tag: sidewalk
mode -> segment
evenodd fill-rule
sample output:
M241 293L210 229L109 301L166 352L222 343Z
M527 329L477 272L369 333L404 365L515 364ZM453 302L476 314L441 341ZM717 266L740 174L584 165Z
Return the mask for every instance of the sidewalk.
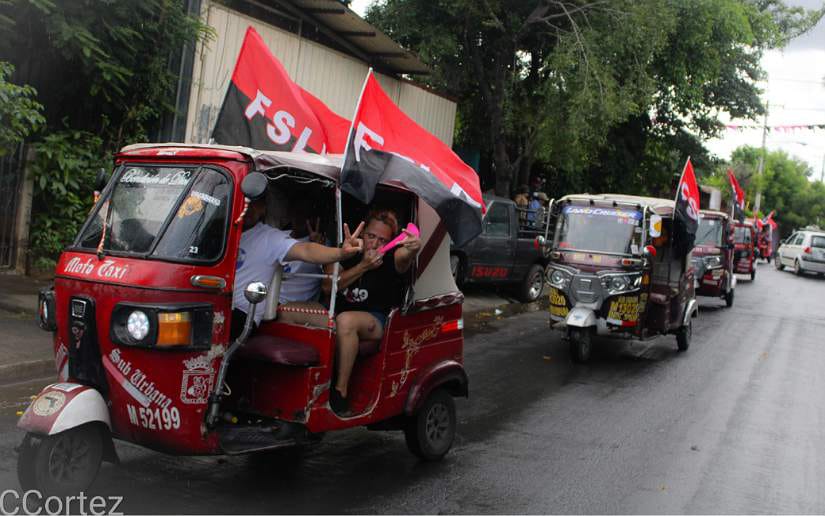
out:
M38 292L41 288L49 285L50 281L36 279L9 273L0 273L0 385L33 379L54 376L55 372L51 335L38 327L36 320ZM464 311L465 329L470 330L490 320L505 317L531 309L513 301L496 291L471 286L465 292Z

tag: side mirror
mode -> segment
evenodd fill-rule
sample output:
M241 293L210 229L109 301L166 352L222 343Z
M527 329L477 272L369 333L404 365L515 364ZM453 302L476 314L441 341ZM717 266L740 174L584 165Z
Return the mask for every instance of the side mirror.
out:
M244 292L246 298L252 305L257 304L261 302L266 298L268 290L266 286L263 282L253 282L248 284Z
M643 255L644 257L649 259L656 256L657 252L656 248L652 245L648 245L644 247L643 251Z
M267 187L268 181L266 176L259 172L250 172L243 180L241 186L241 190L246 197L252 201L258 200L264 196Z

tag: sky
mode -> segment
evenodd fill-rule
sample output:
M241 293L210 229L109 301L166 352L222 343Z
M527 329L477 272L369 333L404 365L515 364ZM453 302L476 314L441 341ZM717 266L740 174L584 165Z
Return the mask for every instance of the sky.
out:
M769 102L769 112L767 122L768 127L819 124L825 124L825 17L815 28L790 42L785 49L765 52L761 65L768 75L767 80L760 84L763 100ZM806 162L812 170L812 179L819 179L825 170L825 130L793 129L775 129L767 133L766 144L767 150L783 150L791 156ZM720 158L729 159L732 151L741 145L762 146L762 128L749 129L726 129L718 138L705 142L708 149ZM816 9L822 7L825 0L785 0L787 5ZM363 17L367 8L376 0L353 0L350 8ZM761 126L763 121L735 120L722 116L720 120L731 125Z

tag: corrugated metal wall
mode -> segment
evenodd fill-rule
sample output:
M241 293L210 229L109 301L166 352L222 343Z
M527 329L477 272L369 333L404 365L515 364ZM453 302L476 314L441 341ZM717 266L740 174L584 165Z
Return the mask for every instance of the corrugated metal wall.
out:
M327 104L333 111L347 118L352 117L362 85L368 71L368 66L356 59L220 5L205 0L203 5L205 21L217 31L217 38L199 46L196 56L186 133L188 142L203 143L207 141L223 100L246 29L250 24L255 28L295 81ZM387 93L405 113L448 145L452 146L456 107L455 103L412 84L379 74L378 79Z

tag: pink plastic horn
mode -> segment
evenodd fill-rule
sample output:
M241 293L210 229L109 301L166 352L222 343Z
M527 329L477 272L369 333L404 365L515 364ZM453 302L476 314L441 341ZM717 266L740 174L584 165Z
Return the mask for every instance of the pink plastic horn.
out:
M383 255L395 247L403 241L407 236L405 232L403 232L382 247L379 252ZM406 226L405 231L417 237L421 236L420 235L420 230L414 223L410 223Z

